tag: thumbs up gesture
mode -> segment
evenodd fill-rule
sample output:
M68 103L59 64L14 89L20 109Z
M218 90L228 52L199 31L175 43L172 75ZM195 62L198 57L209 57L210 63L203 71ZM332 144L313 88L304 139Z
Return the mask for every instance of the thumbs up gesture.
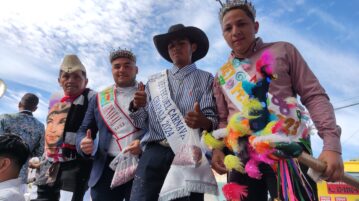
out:
M198 102L195 102L193 111L188 112L185 117L185 121L186 123L189 127L194 129L201 128L204 130L211 131L212 129L212 123L201 111L200 106Z
M88 154L86 155L90 155L91 154L93 150L94 144L91 134L91 130L89 128L86 133L86 137L81 140L80 147L83 153Z
M139 109L141 107L145 107L147 103L147 95L145 91L145 87L143 83L141 81L138 85L138 90L135 92L133 101L133 105L135 109Z

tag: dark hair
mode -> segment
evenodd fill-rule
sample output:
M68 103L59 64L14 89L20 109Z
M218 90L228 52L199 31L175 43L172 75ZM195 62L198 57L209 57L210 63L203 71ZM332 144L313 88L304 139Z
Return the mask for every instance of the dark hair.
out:
M86 72L82 71L81 71L84 77L87 78L87 76ZM60 70L59 73L59 78L61 78L61 76L64 71Z
M50 117L52 117L54 115L61 114L65 113L66 114L69 112L70 108L67 104L59 103L56 104L51 108L52 112L51 110L47 117L46 121L48 121Z
M31 111L35 109L37 106L39 102L39 98L34 94L30 93L26 93L22 98L20 102L21 106L26 110L31 110Z
M245 12L246 15L254 22L255 22L255 18L252 12L247 5L239 5L234 7L233 7L225 11L222 16L221 23L223 22L223 19L226 14L227 13L232 10L237 9L239 9Z
M1 136L0 137L0 156L8 158L10 158L10 160L14 162L19 169L25 164L29 157L30 153L28 145L22 140L19 136L11 134L6 134Z

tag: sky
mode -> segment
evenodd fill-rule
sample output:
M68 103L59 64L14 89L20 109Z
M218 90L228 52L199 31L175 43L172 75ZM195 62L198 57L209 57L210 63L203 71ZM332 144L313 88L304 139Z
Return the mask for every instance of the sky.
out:
M221 29L218 18L219 3L214 0L108 0L13 0L0 2L0 78L7 84L7 91L0 101L0 113L17 113L17 105L22 95L27 92L36 93L40 98L39 109L33 114L43 122L47 114L48 100L52 92L60 90L57 80L60 64L65 54L77 54L87 69L89 81L88 86L96 90L100 90L113 83L108 55L111 50L118 47L130 49L137 55L137 62L139 69L138 80L146 82L148 76L171 66L157 52L153 44L153 35L165 33L171 25L181 23L187 26L195 26L200 28L209 36L210 48L206 57L197 62L197 66L214 74L226 60L230 51L222 36ZM353 104L359 102L359 82L356 77L359 73L359 22L359 1L349 0L345 1L325 0L253 0L257 11L257 16L260 26L258 35L266 42L285 41L292 43L297 47L327 92L335 108ZM335 111L337 122L342 128L343 160L359 159L359 104ZM321 152L322 142L317 135L313 135L312 144L315 157Z

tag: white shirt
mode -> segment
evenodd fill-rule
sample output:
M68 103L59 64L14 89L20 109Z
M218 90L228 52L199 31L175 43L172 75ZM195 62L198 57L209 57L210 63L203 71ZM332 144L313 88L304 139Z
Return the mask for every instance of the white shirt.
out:
M22 193L20 193L20 187L22 183L20 178L15 178L17 179L13 179L2 182L0 182L0 201L25 201L25 199Z
M137 91L138 86L137 82L134 86L122 88L123 87L117 87L116 90L116 94L117 102L119 106L128 118L132 121L132 120L129 116L129 106L131 101L133 100L135 92ZM116 139L113 135L112 137L108 151L108 154L112 156L116 156L121 152L118 143L117 144ZM122 149L126 148L133 140L137 139L139 135L141 135L143 131L140 130L135 133L121 140ZM127 125L120 129L126 132L131 129L127 128L129 127L134 127L131 125ZM120 137L127 135L127 133L121 133L116 135Z

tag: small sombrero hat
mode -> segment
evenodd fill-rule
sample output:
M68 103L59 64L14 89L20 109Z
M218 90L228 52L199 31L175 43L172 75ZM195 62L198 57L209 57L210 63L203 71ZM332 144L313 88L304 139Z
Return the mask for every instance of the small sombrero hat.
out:
M197 48L195 52L193 52L192 57L192 62L194 62L202 58L207 54L209 47L209 42L207 37L205 33L200 29L195 27L189 26L186 27L182 24L177 24L170 27L167 33L154 36L153 40L157 50L163 58L172 63L172 61L169 55L168 50L168 45L173 39L178 38L186 37L187 38L193 43L197 43Z
M81 62L77 55L66 55L63 60L61 65L60 66L60 70L64 71L62 72L72 73L79 70L85 72L86 74L86 70L85 67Z

